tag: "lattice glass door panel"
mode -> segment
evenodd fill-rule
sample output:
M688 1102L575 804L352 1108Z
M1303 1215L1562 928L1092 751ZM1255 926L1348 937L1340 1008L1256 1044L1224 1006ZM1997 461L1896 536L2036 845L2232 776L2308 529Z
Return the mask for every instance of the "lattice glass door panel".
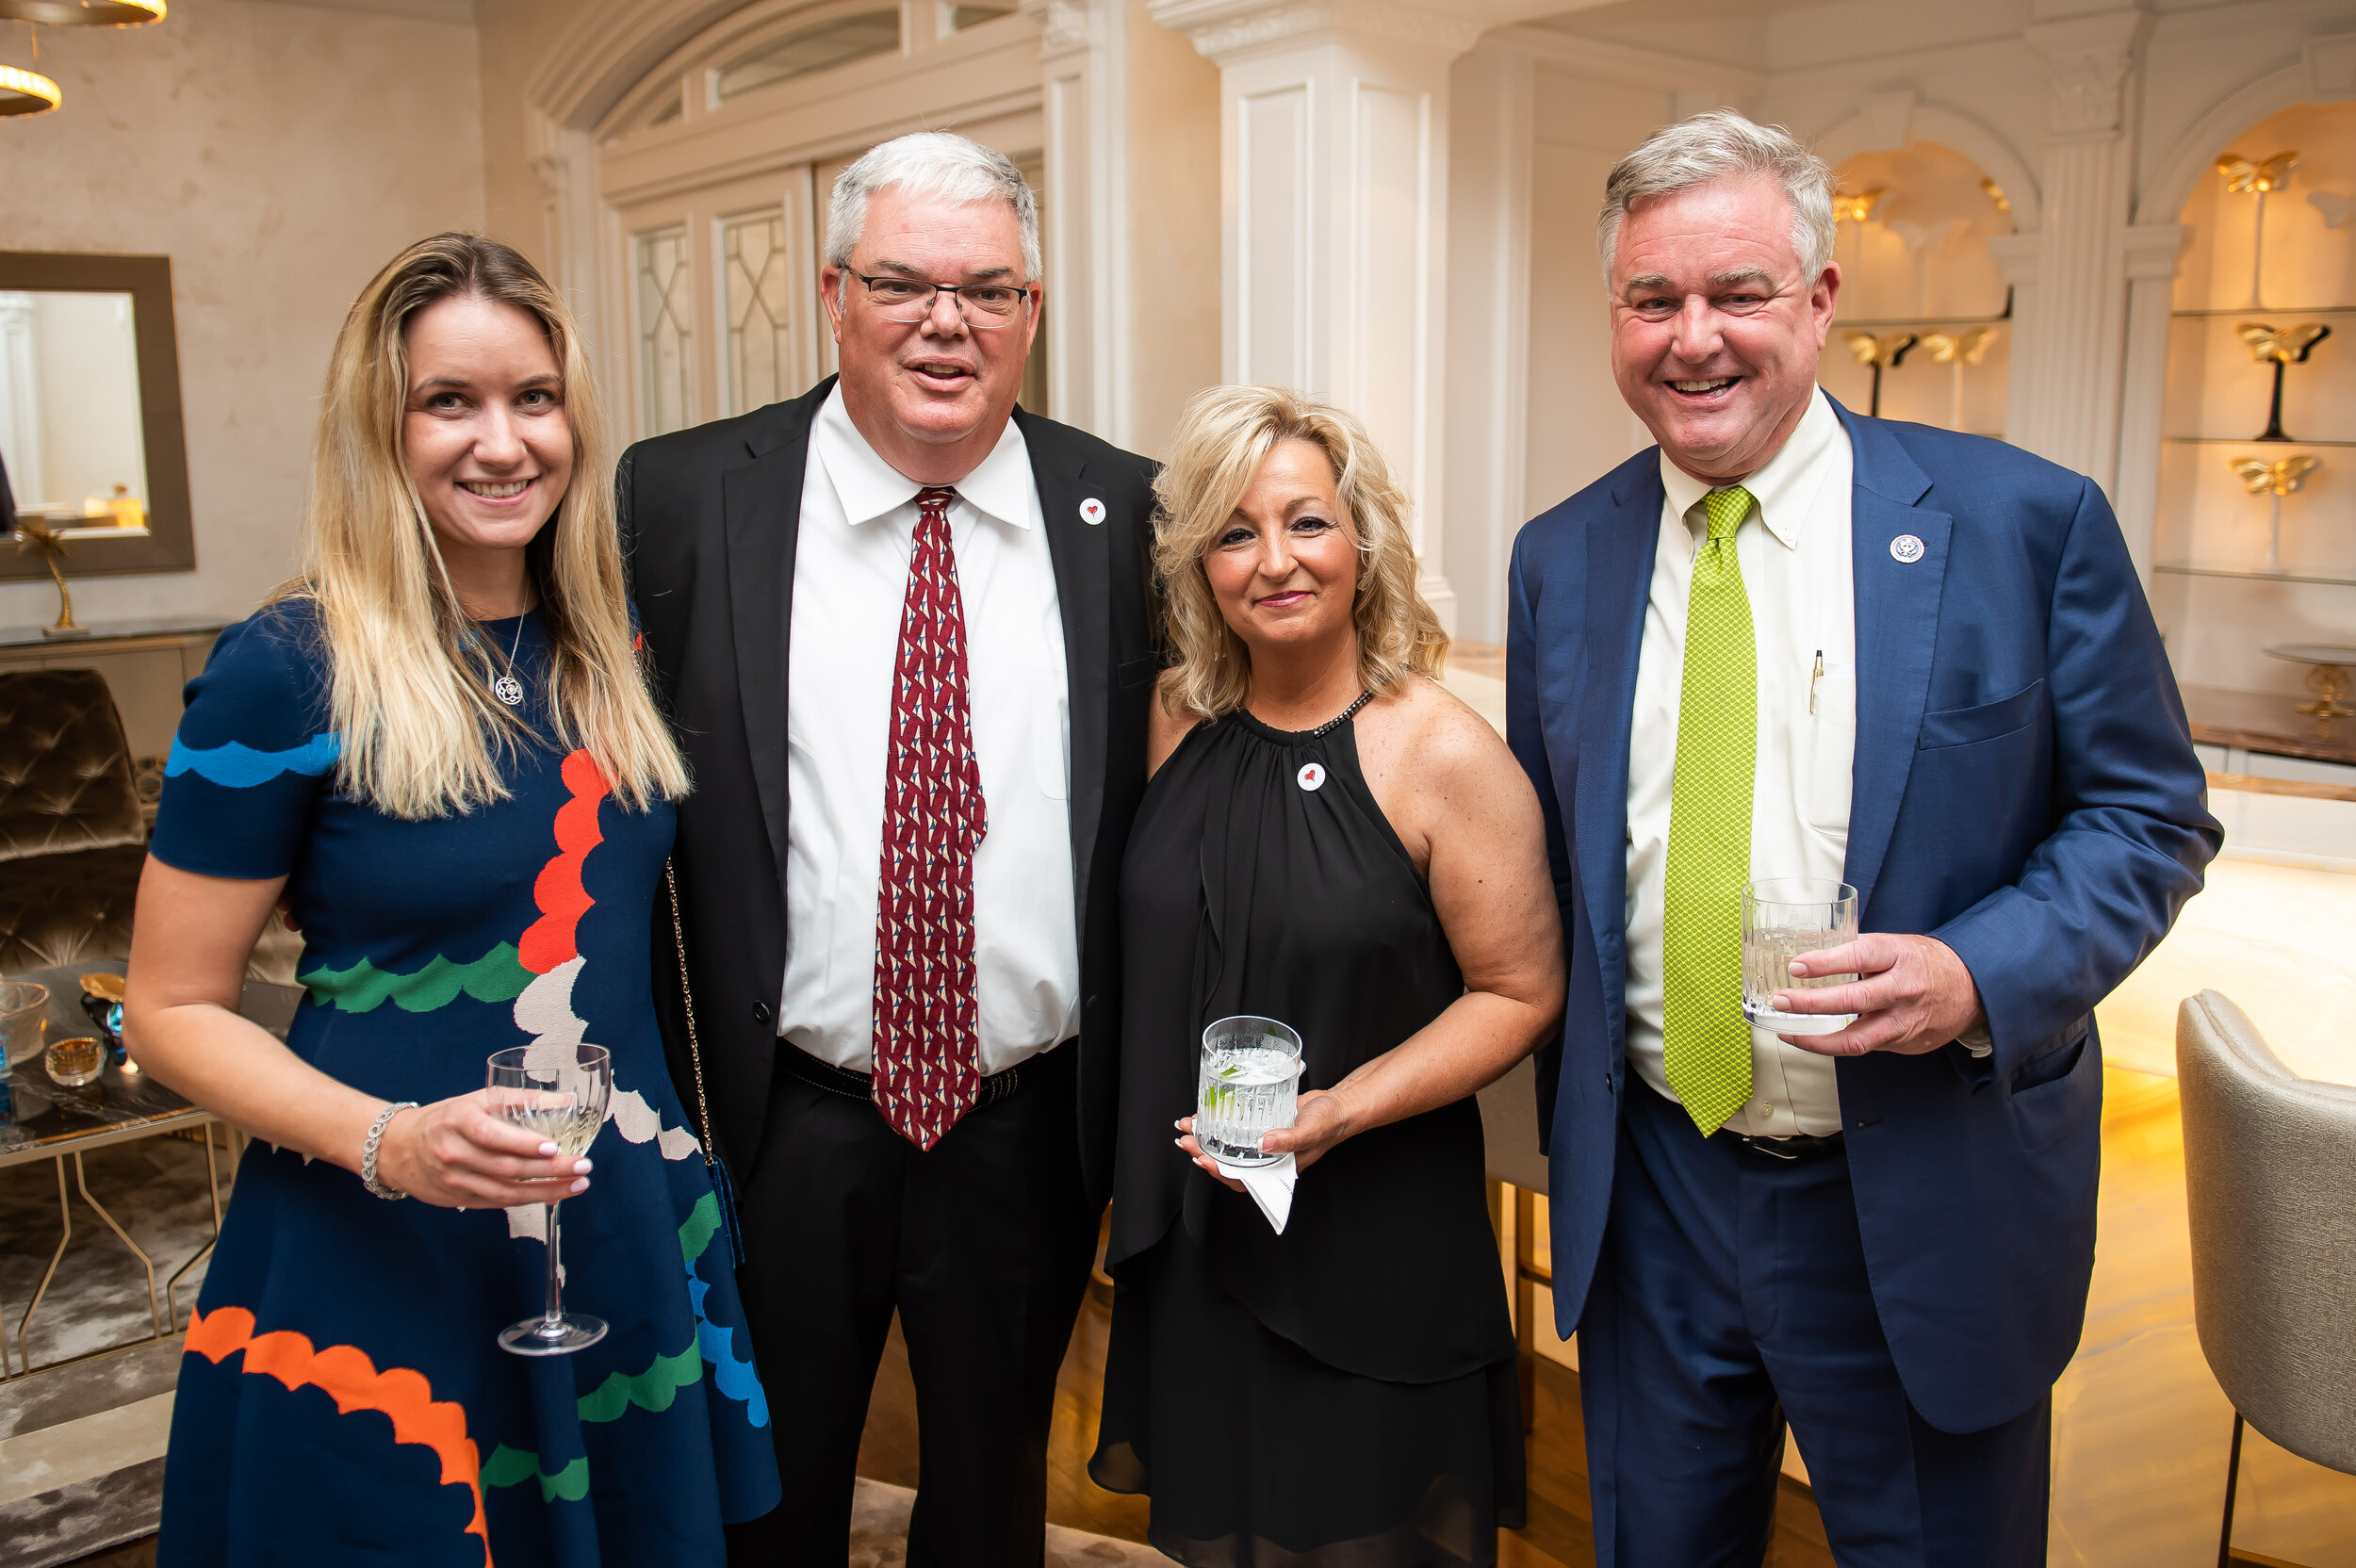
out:
M721 287L726 360L724 416L742 414L796 394L789 300L792 268L784 210L780 208L724 220L720 226Z
M687 229L682 225L635 236L632 256L638 346L639 435L644 438L685 428L692 420L692 283Z

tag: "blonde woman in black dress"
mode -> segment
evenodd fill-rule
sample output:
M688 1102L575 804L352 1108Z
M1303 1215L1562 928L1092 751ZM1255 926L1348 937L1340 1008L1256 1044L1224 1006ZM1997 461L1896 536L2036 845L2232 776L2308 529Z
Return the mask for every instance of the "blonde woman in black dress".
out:
M1120 1154L1109 1261L1118 1287L1094 1478L1153 1498L1151 1541L1173 1559L1206 1568L1348 1568L1492 1562L1497 1527L1523 1522L1524 1471L1513 1345L1486 1205L1481 1123L1471 1096L1552 1036L1565 994L1562 947L1538 802L1500 737L1434 680L1448 639L1418 593L1403 494L1350 416L1277 388L1211 389L1189 403L1158 485L1155 564L1166 592L1173 659L1151 722L1149 788L1129 841L1122 880L1125 969ZM1294 1155L1301 1174L1282 1236L1196 1146L1190 1112L1203 1026L1238 1013L1283 1019L1306 1040L1298 1124L1262 1146Z

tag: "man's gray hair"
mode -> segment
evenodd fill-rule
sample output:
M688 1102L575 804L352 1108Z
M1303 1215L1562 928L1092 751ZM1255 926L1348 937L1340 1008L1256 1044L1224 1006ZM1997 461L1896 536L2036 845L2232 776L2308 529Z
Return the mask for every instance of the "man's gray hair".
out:
M829 265L847 268L861 236L871 195L893 188L909 196L942 199L961 204L1002 200L1011 205L1018 221L1026 281L1039 279L1042 269L1036 196L1014 163L1001 153L955 133L935 131L908 134L875 146L841 172L833 185L828 206L826 258Z
M1837 234L1831 204L1834 177L1830 167L1781 126L1761 126L1732 109L1709 110L1659 130L1618 162L1610 173L1597 223L1597 243L1609 288L1621 222L1634 204L1727 179L1772 175L1793 208L1792 245L1810 286L1831 261Z

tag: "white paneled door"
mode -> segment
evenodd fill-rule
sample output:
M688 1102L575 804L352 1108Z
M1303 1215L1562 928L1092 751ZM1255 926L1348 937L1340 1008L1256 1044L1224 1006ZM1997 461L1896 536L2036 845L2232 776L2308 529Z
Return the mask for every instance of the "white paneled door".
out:
M804 164L768 174L647 200L621 210L629 286L631 436L642 438L746 412L801 393L832 365L817 285L820 214L814 210L812 167Z

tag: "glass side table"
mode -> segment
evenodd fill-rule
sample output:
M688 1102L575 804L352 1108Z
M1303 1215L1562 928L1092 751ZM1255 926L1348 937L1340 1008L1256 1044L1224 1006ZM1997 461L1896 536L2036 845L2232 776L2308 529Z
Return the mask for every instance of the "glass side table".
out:
M223 1144L214 1143L216 1119L127 1063L113 1061L110 1053L98 1082L78 1089L61 1088L49 1080L37 1055L13 1070L10 1080L12 1117L0 1124L0 1169L47 1160L56 1167L62 1235L33 1295L15 1326L15 1354L8 1354L6 1315L0 1315L0 1379L34 1372L26 1335L63 1260L74 1234L73 1194L76 1193L145 1270L154 1333L133 1345L158 1341L177 1329L175 1287L218 1241L222 1207L220 1155L234 1158L242 1140L223 1123ZM102 1148L182 1130L195 1131L205 1147L214 1233L157 1288L155 1261L89 1189L85 1156ZM80 974L123 972L121 959L95 959L8 977L38 981L50 988L51 1002L44 1027L50 1040L97 1033L80 1007ZM283 1037L301 990L249 982L240 1011ZM132 1347L125 1345L67 1358L72 1361Z

